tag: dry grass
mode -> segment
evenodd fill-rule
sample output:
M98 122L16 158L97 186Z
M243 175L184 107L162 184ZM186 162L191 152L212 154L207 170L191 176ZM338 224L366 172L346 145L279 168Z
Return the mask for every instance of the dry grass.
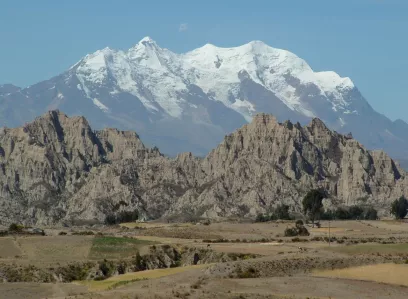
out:
M85 236L49 236L45 237L19 237L16 242L17 242L24 253L24 257L33 262L33 263L48 262L66 262L87 260L91 246L93 237Z
M327 233L329 232L329 228L327 227L323 227L319 228L310 228L309 231L315 233ZM345 228L331 227L330 230L331 233L341 233L346 231L346 229Z
M408 275L408 265L396 264L380 264L376 265L372 265L356 267L341 269L333 270L317 271L313 273L313 276L321 277L338 278L371 281L390 284L408 286L408 281L406 278Z
M121 275L116 276L100 281L79 281L75 283L87 286L89 291L101 291L110 289L116 285L125 285L128 283L134 282L142 280L158 278L188 271L188 270L201 269L209 266L211 264L203 264L201 265L197 265L182 267L161 269L141 271L137 272L128 273Z
M148 222L129 222L127 223L121 223L120 226L126 227L131 229L136 228L154 228L173 227L188 227L194 225L190 223L182 223L178 224L170 223Z
M23 254L22 252L13 239L14 238L10 238L6 237L8 238L1 238L0 241L0 258L13 258L16 256L20 256Z
M377 253L382 254L404 254L408 253L408 243L392 244L381 244L367 243L365 244L361 244L345 246L338 246L325 249L336 252L343 253L352 255L367 254L373 254Z

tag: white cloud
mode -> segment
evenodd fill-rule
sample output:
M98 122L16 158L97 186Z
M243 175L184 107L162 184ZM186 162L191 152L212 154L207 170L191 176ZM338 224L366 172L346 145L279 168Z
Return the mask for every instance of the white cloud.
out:
M181 23L179 26L179 32L183 32L188 30L188 24L186 23Z

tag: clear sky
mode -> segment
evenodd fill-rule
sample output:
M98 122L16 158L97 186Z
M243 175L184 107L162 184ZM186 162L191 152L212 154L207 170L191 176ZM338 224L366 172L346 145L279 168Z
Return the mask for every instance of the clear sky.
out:
M51 77L64 71L87 54L105 47L124 49L130 48L145 36L151 36L160 46L181 53L209 43L219 46L236 46L254 40L261 40L273 47L290 50L307 61L315 71L332 70L351 78L375 109L393 119L400 118L408 121L408 93L406 89L408 82L408 0L228 0L187 1L183 0L144 1L132 0L71 0L67 1L45 0L0 0L0 83L11 83L23 87Z

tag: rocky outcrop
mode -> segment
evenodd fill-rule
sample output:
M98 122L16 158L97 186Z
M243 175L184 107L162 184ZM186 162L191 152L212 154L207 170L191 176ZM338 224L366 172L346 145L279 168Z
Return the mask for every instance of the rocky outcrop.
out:
M272 115L258 114L250 124L225 137L224 141L205 158L198 158L189 153L183 153L172 159L163 156L157 148L151 149L145 147L136 133L108 129L93 131L84 117L68 117L59 111L51 111L23 127L12 129L4 128L0 130L0 219L2 223L20 222L29 224L80 223L102 222L107 215L137 210L142 218L152 218L179 216L204 217L251 216L269 209L284 201L295 210L300 210L302 197L310 188L321 187L327 190L329 195L329 205L354 204L358 198L367 197L367 201L380 208L388 207L390 201L402 195L408 195L408 182L405 172L383 152L368 151L353 139L331 131L317 118L306 126L289 122L279 123Z

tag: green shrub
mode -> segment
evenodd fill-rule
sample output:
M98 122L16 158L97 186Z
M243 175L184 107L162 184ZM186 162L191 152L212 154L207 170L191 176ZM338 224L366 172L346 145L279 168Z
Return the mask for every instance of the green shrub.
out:
M303 226L300 226L296 228L298 232L298 235L301 236L309 236L310 234L306 228L306 227L302 225Z
M302 220L298 220L295 222L296 228L304 226L304 222Z
M284 234L286 237L301 236L309 236L310 234L306 228L303 224L303 221L299 220L296 223L296 227L290 227L286 228Z
M351 206L348 211L350 218L350 219L354 219L354 220L363 218L363 216L364 210L359 206L354 206L356 205L352 206Z
M368 208L365 212L364 210L363 218L366 220L376 220L378 219L378 215L377 210L376 210L372 207Z
M284 204L281 204L277 206L274 212L274 214L277 219L286 220L290 220L289 210L289 206Z
M284 233L285 237L289 237L298 236L298 232L297 228L293 227L289 227L287 228L286 228Z
M333 220L335 219L335 215L333 211L332 210L328 210L326 211L322 211L320 215L320 219L323 220Z
M108 214L105 219L105 224L109 225L113 225L128 222L133 222L139 219L139 213L136 209L132 211L122 211L118 213L114 214Z
M101 262L99 262L99 269L102 273L105 278L111 277L116 271L116 269L115 264L111 261L109 261L105 259Z
M62 277L64 282L71 282L77 280L83 280L87 279L88 276L90 271L95 265L90 262L86 262L88 263L73 263L63 267L58 268L56 271L57 276L61 276Z
M347 210L347 209L339 207L340 208L337 208L334 214L335 215L335 219L344 220L350 219L350 215L348 211Z
M11 223L13 224L10 224L9 228L9 232L18 233L22 231L24 227L23 225L19 225L15 223Z
M256 217L255 222L266 222L270 220L270 218L266 215L259 213Z
M250 278L255 278L259 277L259 273L254 267L250 267L244 270L242 270L239 266L236 270L236 276L239 278L245 279Z
M391 211L389 212L394 215L396 219L402 219L407 215L408 211L408 201L405 197L401 196L401 197L393 202L391 206Z
M136 270L140 271L148 269L147 268L147 267L145 259L141 256L139 252L137 252L135 257L134 264L136 268Z

